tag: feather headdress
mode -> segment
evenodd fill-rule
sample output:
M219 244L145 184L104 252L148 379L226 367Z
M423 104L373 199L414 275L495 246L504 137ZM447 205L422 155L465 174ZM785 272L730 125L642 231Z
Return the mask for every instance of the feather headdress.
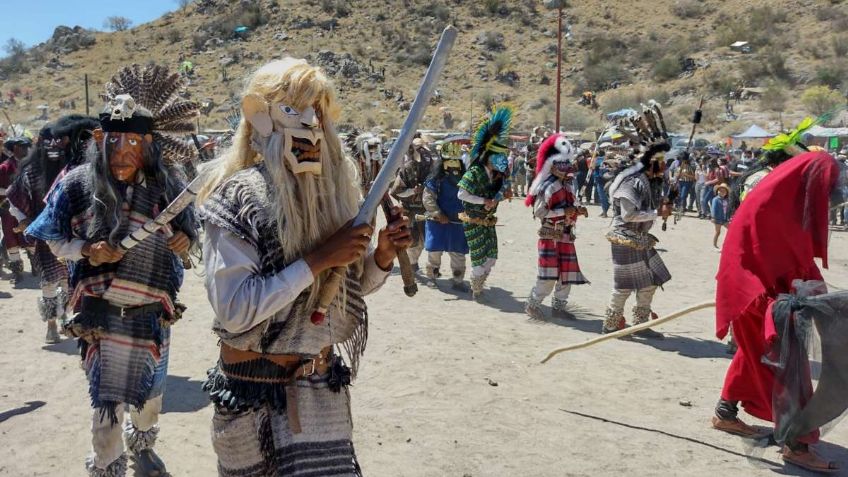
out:
M486 151L501 154L508 154L508 149L507 144L513 116L513 108L505 105L501 105L495 107L489 117L484 120L477 129L473 138L472 157L477 160L483 157Z
M171 73L167 67L151 63L144 67L135 64L124 68L114 75L106 85L105 100L110 101L115 100L120 95L130 95L137 104L150 112L153 120L152 133L154 139L161 147L163 160L169 163L178 163L195 159L198 151L180 136L195 132L195 119L200 113L200 104L193 101L187 101L180 98L180 93L188 83L178 72Z

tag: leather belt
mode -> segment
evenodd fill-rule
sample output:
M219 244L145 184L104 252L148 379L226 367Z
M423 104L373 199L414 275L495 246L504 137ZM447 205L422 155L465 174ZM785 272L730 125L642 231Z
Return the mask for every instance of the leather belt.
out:
M221 369L222 373L229 378L268 384L279 384L285 387L286 399L286 412L290 428L293 433L298 434L303 432L299 418L296 380L307 378L313 375L321 375L326 374L330 367L329 357L332 351L331 345L322 349L316 357L306 358L298 355L261 353L236 349L222 342L220 346L221 350L220 357L224 365ZM280 377L268 378L241 375L224 369L226 367L256 360L264 360L275 364L285 370Z
M160 302L138 306L123 307L111 304L108 300L92 296L83 296L81 302L81 309L86 312L101 314L106 314L112 316L119 316L123 318L129 318L150 313L156 313L161 315L164 311L164 307Z

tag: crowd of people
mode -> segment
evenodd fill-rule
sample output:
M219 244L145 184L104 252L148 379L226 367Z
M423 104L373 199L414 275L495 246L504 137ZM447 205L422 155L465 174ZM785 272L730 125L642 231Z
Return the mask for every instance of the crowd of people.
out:
M155 452L172 329L187 309L177 300L185 271L200 255L220 350L203 386L214 406L212 441L220 475L361 475L353 446L349 386L354 379L368 336L367 296L383 286L399 253L407 256L418 279L437 288L444 254L448 253L451 289L485 303L487 282L498 261L498 206L518 196L538 223L536 276L524 308L532 319L547 319L542 303L550 296L553 315L573 320L568 308L571 287L589 284L578 263L577 222L589 215L586 205L595 201L611 224L607 234L614 284L599 333L620 335L632 327L637 338L660 341L664 334L651 328L654 294L673 278L654 245L653 226L686 211L716 224L712 244L718 249L721 230L728 229L719 270L717 333L720 338L732 331L738 346L713 419L714 428L754 439L762 434L737 418L739 404L758 418L773 420L785 461L824 473L837 468L811 451L823 421L800 421L798 410L810 403L809 367L777 370L762 358L777 346L798 354L801 341L774 329L801 316L805 301L785 312L781 302L802 288L794 280L821 281L814 257L827 264L827 228L844 209L846 195L845 160L794 142L734 156L718 149L674 150L658 103L617 123L623 142L577 144L558 132L536 128L524 147L510 144L514 110L497 105L469 138L431 142L420 133L412 142L388 192L398 202L383 228L350 224L364 195L384 169L386 153L376 135L356 135L343 142L335 128L339 108L330 81L321 69L291 57L266 64L251 74L241 98L241 117L228 146L215 154L209 141L187 140L199 106L178 96L187 79L156 65L125 67L107 83L105 111L97 117L70 115L48 124L33 138L5 137L0 175L3 244L13 282L23 280L23 252L42 283L38 311L47 325L47 343L60 342L60 332L78 340L92 407L92 452L85 463L90 476L123 476L131 458L141 476L165 476L166 466ZM775 382L791 388L790 405L771 406ZM624 307L632 294L635 300L629 327Z

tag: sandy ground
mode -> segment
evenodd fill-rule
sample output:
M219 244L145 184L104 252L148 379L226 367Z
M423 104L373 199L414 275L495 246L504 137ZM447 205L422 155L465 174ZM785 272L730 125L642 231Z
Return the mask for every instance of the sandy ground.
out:
M535 227L522 204L515 202L502 206L501 259L491 277L487 304L477 304L449 292L447 282L438 290L425 287L412 300L402 295L400 278L394 275L380 292L369 298L371 323L370 340L358 381L352 389L356 448L365 473L372 476L729 476L806 475L797 469L781 469L776 446L763 450L759 460L748 458L743 440L711 430L708 424L729 360L723 344L714 340L712 311L702 311L663 326L666 341L617 341L559 356L544 366L538 362L553 347L597 337L611 284L610 250L603 236L608 223L591 207L592 218L581 222L577 246L582 268L593 284L574 289L571 308L577 321L533 322L523 314L523 305L535 276ZM82 476L90 439L90 410L86 384L73 341L45 347L44 326L37 319L35 282L31 280L21 289L11 289L7 281L0 282L0 336L5 344L0 351L0 476ZM174 476L215 476L215 460L209 437L212 408L200 388L206 371L216 360L216 340L210 330L212 315L200 276L190 271L181 298L189 307L186 317L175 329L158 451ZM660 235L664 258L675 277L655 299L655 309L660 315L714 298L714 276L719 256L711 247L712 225L690 217ZM848 233L832 233L830 271L825 272L828 282L848 288ZM848 467L848 426L838 424L826 437L819 451Z

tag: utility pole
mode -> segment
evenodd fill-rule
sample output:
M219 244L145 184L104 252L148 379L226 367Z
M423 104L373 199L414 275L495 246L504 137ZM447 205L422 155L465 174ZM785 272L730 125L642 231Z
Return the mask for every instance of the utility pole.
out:
M557 67L556 96L556 111L555 130L558 134L560 131L561 96L562 62L562 28L563 6L563 0L558 1L558 26Z

